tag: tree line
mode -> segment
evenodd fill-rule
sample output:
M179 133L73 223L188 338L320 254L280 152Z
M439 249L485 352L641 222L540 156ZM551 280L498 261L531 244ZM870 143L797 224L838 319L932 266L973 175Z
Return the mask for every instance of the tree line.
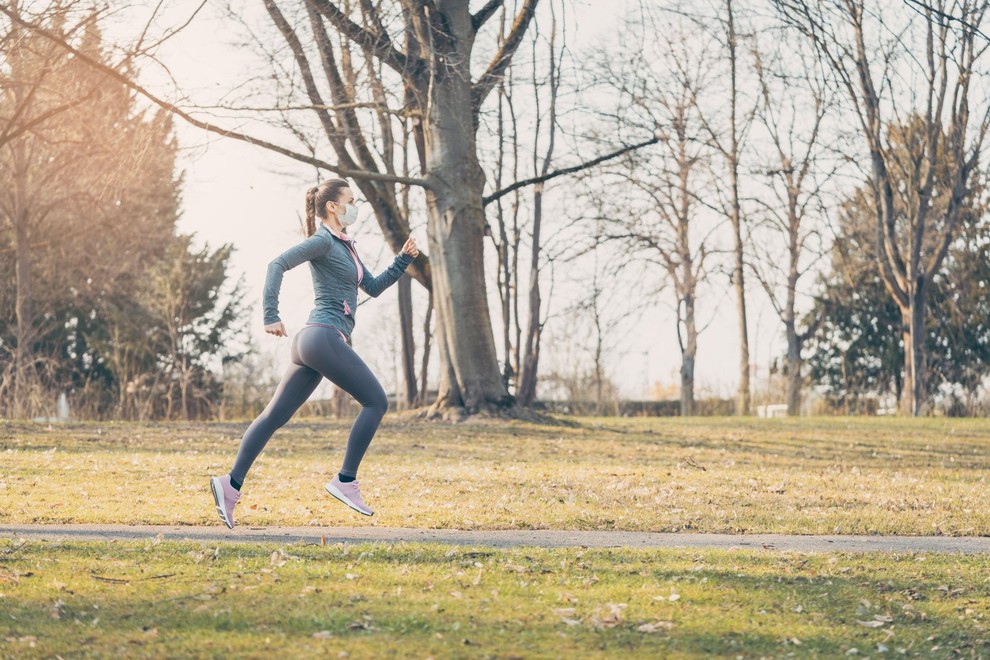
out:
M246 338L241 321L245 308L240 282L232 282L228 266L232 246L200 247L175 229L181 209L181 176L176 173L176 148L171 114L142 107L132 92L41 35L8 21L0 45L0 281L0 417L17 418L51 415L56 395L70 392L75 416L95 418L190 418L214 415L221 399L221 367L244 356ZM96 62L107 60L98 10L55 4L28 16Z
M9 192L34 185L37 200L52 190L40 184L51 170L63 194L78 189L92 198L82 210L73 203L32 202L26 193L9 193L2 209L5 281L15 283L0 300L3 399L11 414L23 414L58 382L91 393L96 413L129 416L213 415L222 398L222 367L246 354L245 302L225 271L230 247L198 251L175 231L181 180L175 173L172 122L176 118L316 167L320 176L350 176L371 205L388 245L396 251L418 216L427 217L428 245L399 286L404 404L421 407L427 417L482 412L526 417L537 396L542 336L574 312L591 319L593 343L588 347L599 405L607 386L608 333L638 306L665 303L675 310L675 328L648 330L679 346L681 414L695 413L694 370L712 299L718 291L732 291L739 340L737 414L750 414L752 386L748 310L756 292L767 297L782 326L787 351L780 358L788 378L788 411L799 412L803 388L810 381L840 410L861 411L861 402L892 394L907 414L924 414L936 396L949 396L959 407L979 396L988 372L988 287L983 169L979 165L989 118L984 74L987 37L980 31L988 3L971 0L876 5L855 1L633 2L621 43L583 50L577 57L568 46L569 3L537 1L264 0L265 25L251 28L269 69L260 72L249 96L228 95L223 109L279 129L280 142L206 121L193 104L182 108L142 87L135 63L154 53L143 41L112 62L100 51L97 12L72 23L63 5L3 8L2 174ZM566 309L546 291L576 265L595 271L580 287L586 294ZM603 302L614 278L632 277L637 291L617 315ZM417 350L410 278L427 293L420 346ZM426 381L431 356L437 357L440 384L430 400ZM485 272L485 243L495 250L494 272ZM500 300L496 316L487 301L492 281ZM563 181L572 204L553 196ZM551 198L561 223L543 211Z

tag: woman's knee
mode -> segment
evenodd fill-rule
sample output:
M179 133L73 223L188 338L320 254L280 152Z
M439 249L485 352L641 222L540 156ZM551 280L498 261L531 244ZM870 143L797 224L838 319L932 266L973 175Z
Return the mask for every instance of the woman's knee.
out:
M364 403L364 407L369 407L377 409L384 415L388 408L388 400L387 395L383 388L380 387L374 390L368 400Z

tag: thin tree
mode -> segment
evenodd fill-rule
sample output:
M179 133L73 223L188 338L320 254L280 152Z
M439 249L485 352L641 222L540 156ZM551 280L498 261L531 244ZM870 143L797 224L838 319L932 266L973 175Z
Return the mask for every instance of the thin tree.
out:
M816 63L795 52L793 45L779 40L779 33L772 33L770 39L777 38L779 46L762 50L754 45L753 54L761 101L757 115L770 145L765 172L769 180L767 195L758 200L765 219L752 243L753 257L751 263L754 274L766 292L772 307L784 326L786 342L786 369L788 381L788 415L800 415L802 380L802 348L817 327L815 321L803 329L797 312L800 279L815 267L822 254L821 226L816 221L822 219L821 198L822 188L836 172L834 163L829 167L823 145L823 123L830 109L830 93ZM784 248L783 255L774 248L782 243Z
M728 220L732 236L732 259L730 280L736 295L736 306L739 343L739 381L736 400L736 415L749 415L751 410L750 356L746 290L746 242L744 238L745 221L740 190L740 169L746 136L755 116L755 102L741 114L739 105L742 98L739 87L740 72L739 68L740 35L737 23L737 4L732 0L725 0L715 9L714 26L695 18L697 29L708 29L719 42L724 51L728 90L725 94L727 109L723 124L718 123L713 108L700 105L708 100L698 97L698 113L713 146L724 164L728 195L723 194L722 186L716 186L711 190L718 209Z
M492 236L499 257L497 283L502 304L503 344L503 380L522 406L532 406L536 396L541 334L546 320L540 283L542 247L544 186L542 182L534 185L529 206L520 198L521 188L512 192L511 211L507 219L501 196L494 203L498 238ZM533 174L537 178L549 174L557 139L557 99L561 84L561 63L566 46L565 34L559 33L555 6L551 5L550 27L546 42L549 58L542 58L542 40L538 28L531 39L532 53L529 86L514 83L514 67L510 67L507 80L500 84L496 131L498 146L495 171L495 188L501 188L507 166L512 180L518 180L521 158L531 158ZM516 107L516 94L533 104L532 152L522 157ZM520 214L527 210L531 211L528 256L523 252L523 228L520 224ZM528 285L524 285L523 264L528 268ZM526 307L525 329L521 303ZM543 96L547 96L545 112Z
M682 415L694 414L695 371L699 335L705 327L698 323L698 301L700 288L713 272L710 257L716 253L713 235L718 223L699 201L712 182L706 177L713 151L698 99L707 93L712 66L709 44L697 44L686 31L667 35L651 48L651 66L643 67L638 59L625 62L615 71L611 62L606 77L617 89L621 110L614 115L621 124L649 125L663 137L657 155L641 152L623 159L621 167L608 167L608 176L619 185L612 188L629 191L623 199L628 206L607 228L603 238L622 242L627 258L641 260L661 270L657 292L667 283L674 295L677 337L681 355L680 382Z

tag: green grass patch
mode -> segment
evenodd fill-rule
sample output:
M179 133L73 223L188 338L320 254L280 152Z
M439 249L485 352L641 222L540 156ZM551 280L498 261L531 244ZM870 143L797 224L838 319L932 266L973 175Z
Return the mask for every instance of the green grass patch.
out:
M49 542L0 539L0 656L5 657L167 657L243 655L254 657L428 657L683 657L715 655L753 657L865 655L954 656L986 657L990 652L990 590L984 557L922 554L803 554L766 551L726 551L575 549L498 549L409 544L319 545L225 544L219 546L190 542Z
M877 418L747 419L729 418L582 418L578 426L553 427L506 421L460 424L404 423L389 414L369 450L359 474L366 500L378 513L370 520L349 511L324 494L321 486L340 467L350 423L298 418L276 433L248 476L237 517L243 525L346 525L478 529L562 529L827 534L990 535L990 510L985 506L990 472L990 420ZM0 525L26 523L218 524L207 486L208 476L229 471L248 421L217 423L82 423L53 426L10 422L0 424Z

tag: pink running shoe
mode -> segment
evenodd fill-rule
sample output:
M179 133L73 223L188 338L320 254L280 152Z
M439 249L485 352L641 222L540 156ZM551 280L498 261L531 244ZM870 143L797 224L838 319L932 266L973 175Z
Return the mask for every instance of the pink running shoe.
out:
M359 489L359 485L357 480L345 483L339 480L339 475L335 475L333 479L325 484L325 490L330 494L354 510L366 516L372 516L373 512L366 504L363 500Z
M222 521L231 529L234 527L233 509L240 499L241 493L230 484L230 474L219 477L212 477L210 480L211 491L215 500L217 513Z

